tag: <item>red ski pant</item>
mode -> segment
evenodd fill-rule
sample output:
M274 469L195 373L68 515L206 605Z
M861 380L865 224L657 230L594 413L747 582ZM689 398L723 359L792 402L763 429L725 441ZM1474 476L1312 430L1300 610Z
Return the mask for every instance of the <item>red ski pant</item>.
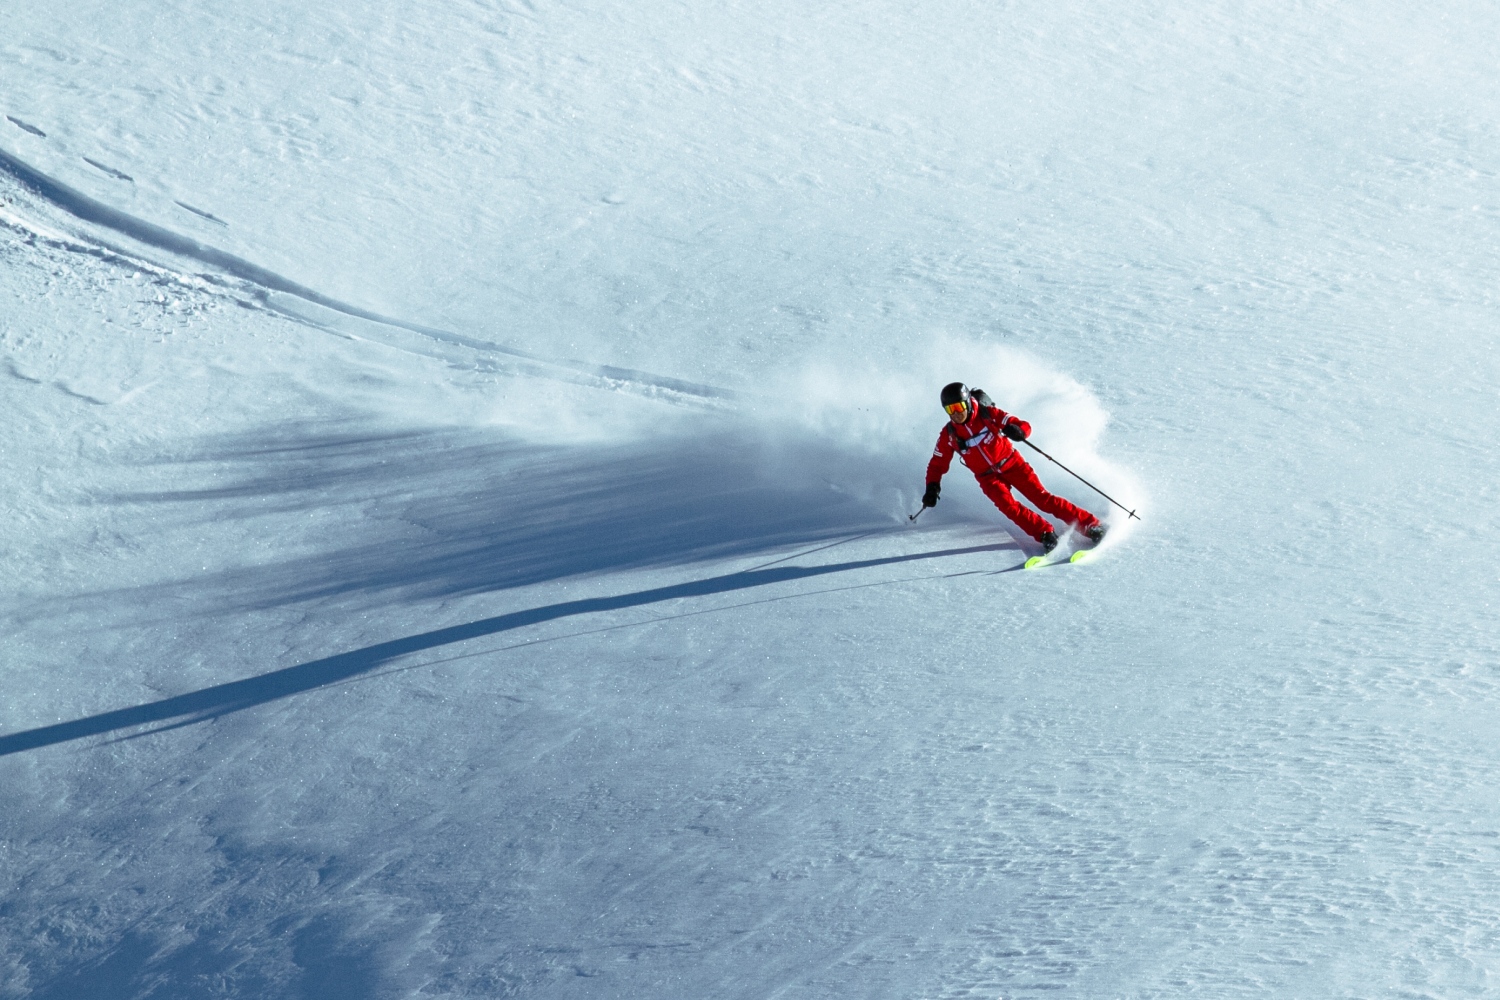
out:
M1036 540L1040 540L1044 533L1053 529L1047 521L1018 501L1011 492L1012 486L1040 510L1085 531L1099 522L1094 515L1064 499L1048 492L1028 463L1020 455L1015 455L1002 470L990 470L977 477L981 489L997 508Z

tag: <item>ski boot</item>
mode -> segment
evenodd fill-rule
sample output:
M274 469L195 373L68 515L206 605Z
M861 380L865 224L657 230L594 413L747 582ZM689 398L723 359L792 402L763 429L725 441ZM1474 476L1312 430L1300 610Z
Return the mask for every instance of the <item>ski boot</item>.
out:
M1105 536L1107 529L1104 523L1100 522L1084 530L1083 535L1091 542L1096 544L1102 541Z

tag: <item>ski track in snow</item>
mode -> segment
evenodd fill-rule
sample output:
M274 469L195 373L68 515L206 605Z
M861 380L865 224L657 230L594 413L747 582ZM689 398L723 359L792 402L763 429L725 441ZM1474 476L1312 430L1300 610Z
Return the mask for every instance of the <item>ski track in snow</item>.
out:
M265 306L295 318L334 329L347 328L347 320L364 321L357 331L402 349L413 349L410 341L400 343L371 330L382 327L415 333L441 344L469 349L482 362L492 355L501 355L520 373L556 377L556 369L568 370L568 379L588 378L586 383L697 401L716 402L735 399L733 391L613 366L548 359L499 344L389 317L334 299L238 257L110 207L38 171L0 147L0 170L57 208L82 221L105 228L146 247L205 264L252 287L252 297ZM75 233L73 238L87 240L99 249L125 256L135 256L96 238ZM85 157L86 162L116 179L133 180L127 175ZM224 224L211 214L178 202L182 207L206 219ZM30 229L31 224L9 211L9 223ZM272 299L275 292L301 302Z

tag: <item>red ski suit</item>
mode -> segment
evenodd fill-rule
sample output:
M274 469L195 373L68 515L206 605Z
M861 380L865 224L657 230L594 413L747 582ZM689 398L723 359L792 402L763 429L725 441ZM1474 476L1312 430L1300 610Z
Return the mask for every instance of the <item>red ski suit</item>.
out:
M1041 510L1085 530L1099 523L1094 515L1045 489L1034 471L1003 433L1002 428L1007 425L1018 426L1026 437L1032 431L1028 423L998 408L971 402L973 414L968 422L957 426L950 420L942 429L926 473L926 483L937 484L950 467L955 451L974 473L982 490L998 509L1038 541L1053 528L1046 520L1018 502L1011 492L1012 486Z

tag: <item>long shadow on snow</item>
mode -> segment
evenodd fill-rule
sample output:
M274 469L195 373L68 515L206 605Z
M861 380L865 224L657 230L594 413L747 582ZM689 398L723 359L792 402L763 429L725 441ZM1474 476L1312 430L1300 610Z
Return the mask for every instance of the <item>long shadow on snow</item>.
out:
M591 573L730 557L897 527L890 484L920 475L920 462L905 470L878 468L829 444L809 441L770 443L728 421L712 421L693 434L611 445L543 447L468 429L376 434L331 427L312 433L293 427L215 443L192 455L165 462L178 489L115 494L113 501L136 505L156 526L172 519L163 507L179 506L183 522L306 513L320 526L296 556L138 589L130 599L148 608L185 595L228 612L326 597L399 591L420 596L449 596L487 592ZM299 522L281 516L276 528Z
M861 569L1011 548L1010 542L860 560L812 567L782 566L750 570L625 594L563 602L492 617L393 640L264 674L129 708L0 737L0 756L152 723L175 721L174 726L199 722L367 674L401 656L572 616L637 607L670 600L706 596Z
M191 595L208 601L210 614L328 596L390 592L447 595L492 591L582 574L653 565L677 565L835 539L894 526L893 514L855 489L896 475L827 444L804 441L771 446L748 431L722 423L644 444L543 448L472 431L373 433L327 427L312 434L293 427L228 441L164 462L181 489L116 494L112 500L139 508L154 526L168 520L162 506L182 505L181 522L292 513L323 515L312 554L133 591L146 608ZM1002 543L849 561L819 566L775 565L613 596L554 603L411 636L137 706L0 737L0 756L146 724L187 725L364 675L403 655L563 618L727 592L863 569L1010 548Z

